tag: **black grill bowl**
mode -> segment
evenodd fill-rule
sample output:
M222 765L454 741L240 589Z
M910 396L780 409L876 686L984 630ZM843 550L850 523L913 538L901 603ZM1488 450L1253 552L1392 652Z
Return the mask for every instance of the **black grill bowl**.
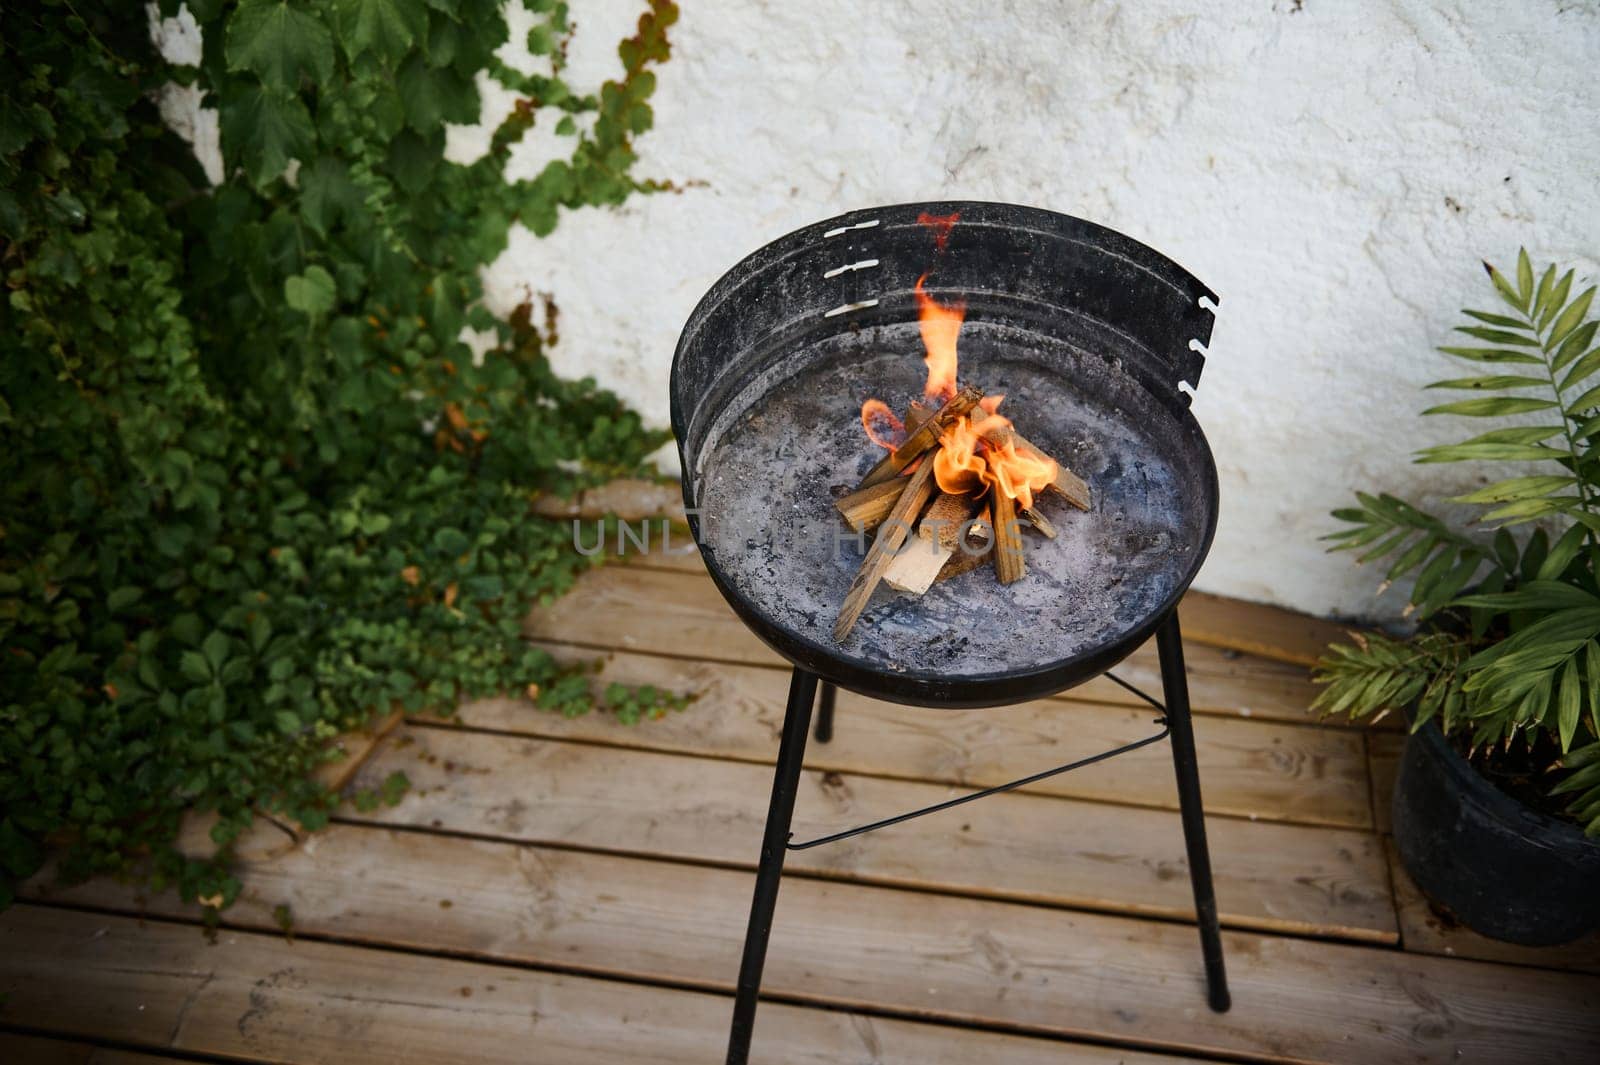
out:
M760 249L730 270L699 303L682 332L671 372L671 410L691 526L714 583L749 627L783 657L829 681L871 697L917 705L971 707L1013 703L1067 689L1108 669L1145 641L1191 583L1209 548L1217 520L1218 490L1214 461L1180 384L1197 385L1216 298L1190 274L1142 244L1090 222L1042 210L994 203L950 202L899 205L856 212L799 230ZM925 374L913 288L927 270L926 291L942 302L964 301L967 312L959 343L961 382L1008 396L1002 409L1026 437L1089 482L1095 505L1083 514L1049 493L1038 504L1061 532L1055 542L1025 534L1028 576L1002 587L986 567L938 584L919 598L881 587L848 639L834 642L831 628L863 553L832 507L836 490L854 486L883 452L866 441L858 417L862 401L876 395L898 410L920 395ZM960 214L942 252L919 216Z

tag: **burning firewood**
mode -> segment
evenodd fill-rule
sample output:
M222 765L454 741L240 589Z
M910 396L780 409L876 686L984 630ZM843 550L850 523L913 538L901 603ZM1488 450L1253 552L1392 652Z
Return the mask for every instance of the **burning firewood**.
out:
M846 595L833 630L834 638L841 641L850 633L907 536L911 526L934 491L933 463L924 461L912 475L868 552Z
M1009 442L1019 452L1035 460L1054 464L1056 471L1055 478L1046 486L1059 492L1077 509L1085 511L1090 510L1091 498L1087 484L1058 462L1040 450L1023 437L1005 419L997 420L988 426L982 424L988 417L988 412L980 408L972 413L971 420L985 440L1003 449Z
M1002 584L1011 584L1022 578L1026 570L1015 500L1003 492L995 492L993 501L995 542L994 559L996 575Z
M862 481L860 487L865 488L888 480L896 476L917 458L937 445L942 433L962 416L968 414L977 406L983 395L978 389L969 386L959 391L931 418L924 421L908 435L904 442L876 465Z

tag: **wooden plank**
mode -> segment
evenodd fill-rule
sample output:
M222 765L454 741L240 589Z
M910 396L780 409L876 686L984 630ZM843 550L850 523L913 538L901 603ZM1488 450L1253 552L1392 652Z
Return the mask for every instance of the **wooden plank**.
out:
M172 997L191 999L177 1033L191 1047L202 1030L234 1050L237 1032L275 1038L241 1047L254 1055L292 1051L313 1060L339 1060L335 1033L380 1061L391 1048L408 1048L404 1060L462 1060L492 1032L499 1042L541 1046L549 1061L600 1061L579 1051L620 1038L623 1050L605 1061L632 1060L632 1045L607 1017L634 1016L662 1043L659 1061L695 1060L675 1040L686 1025L704 1062L724 1029L727 1008L700 1010L689 995L670 1013L635 1004L639 989L395 953L368 963L359 947L330 948L305 937L322 933L410 948L727 990L737 971L750 885L748 872L431 835L334 826L292 854L244 872L245 891L227 918L267 928L275 905L289 904L301 933L294 942L226 932L208 954L197 932L152 923L142 935L112 917L58 916L21 906L0 917L0 972L19 969L18 954L38 957L15 1005L46 1027L103 1024L81 1005L103 981L117 994L100 1010L117 1025L140 1023L123 1004L158 999L157 978L182 985ZM1191 926L794 877L783 885L764 988L777 997L1140 1045L1277 1061L1491 1063L1577 1060L1600 1039L1600 979L1252 933L1224 934L1235 1006L1224 1015L1205 1009L1199 951ZM782 1058L774 1048L798 1045L770 1004L758 1021L759 1060ZM173 1030L172 1007L157 1002L153 1036ZM78 938L38 935L39 925L74 930ZM847 1060L820 1045L806 1061ZM370 1012L357 1030L337 1034L337 1025ZM560 993L573 984L591 988L583 997ZM33 933L13 947L4 932ZM531 1014L555 1031L529 1030ZM463 985L477 992L465 1003L455 993ZM461 1047L438 1042L447 1031ZM42 965L58 975L40 982Z
M383 743L356 781L370 787L397 770L408 775L413 789L398 806L340 816L361 823L420 826L521 841L741 865L753 864L759 850L772 770L762 765L443 729L407 728L399 738ZM828 876L1117 911L1183 917L1193 910L1180 822L1176 813L1013 793L812 851L792 853L787 868ZM1393 942L1398 934L1381 850L1371 833L1214 818L1208 827L1223 921L1229 925ZM795 822L796 839L805 839L947 799L959 791L941 786L812 770L803 775Z
M0 1031L0 1060L18 1065L173 1065L193 1060L105 1047L83 1042L57 1039Z
M787 667L786 663L745 627L708 580L684 573L610 565L584 574L566 596L531 613L524 628L530 638L612 650L625 650L732 663ZM1306 709L1316 694L1305 669L1208 647L1189 641L1185 646L1192 706L1196 711L1303 723L1311 720ZM1159 697L1162 684L1153 640L1115 668L1119 676ZM1119 705L1143 705L1137 698L1102 677L1071 690L1070 698Z
M832 744L810 744L806 759L813 768L980 786L995 785L1036 770L1106 750L1153 731L1151 711L1078 702L1037 701L997 710L938 711L887 704L841 691ZM595 683L645 684L698 696L686 711L635 726L622 725L611 714L595 713L571 719L535 709L525 699L500 698L466 704L459 709L460 724L521 734L772 763L784 714L789 675L779 670L616 652L592 652L543 643L560 661L604 659ZM1364 740L1359 732L1208 716L1196 724L1198 751L1208 813L1368 829L1371 819ZM1032 792L1176 809L1170 749L1160 744L1029 786Z
M0 916L0 988L6 996L0 1015L63 1034L100 1037L193 1053L292 1063L381 1062L385 1065L634 1065L704 1065L724 1054L730 1002L722 996L448 959L225 930L212 945L192 926L18 905ZM868 1061L880 1065L959 1065L992 1060L1018 1065L1174 1065L1173 1059L1113 1049L767 1002L759 1011L757 1061L799 1065Z
M1405 870L1392 839L1386 839L1386 851L1389 858L1404 949L1408 951L1596 974L1600 974L1600 933L1595 933L1568 944L1542 948L1530 948L1502 942L1480 935L1462 925L1450 915L1432 906Z
M1313 667L1331 642L1348 643L1348 626L1278 607L1190 590L1185 596L1180 607L1185 637L1212 646L1231 649L1305 667Z

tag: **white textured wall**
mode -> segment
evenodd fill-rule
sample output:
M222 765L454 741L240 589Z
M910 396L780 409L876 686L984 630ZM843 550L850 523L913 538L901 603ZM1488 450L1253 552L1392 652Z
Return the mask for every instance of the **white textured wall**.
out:
M1221 309L1196 407L1217 455L1222 480L1223 520L1201 587L1321 613L1394 614L1401 597L1371 598L1378 575L1324 553L1316 540L1355 486L1387 489L1426 502L1479 480L1464 468L1411 466L1408 453L1455 431L1439 421L1419 422L1422 383L1453 372L1435 352L1463 305L1488 304L1479 258L1509 263L1519 244L1593 274L1600 248L1600 10L1578 0L1253 0L1132 0L1094 3L1060 0L683 0L655 100L657 129L639 140L643 174L692 184L685 192L636 199L621 209L575 211L544 241L519 232L486 277L491 304L505 312L532 292L552 293L563 312L555 365L567 375L591 374L665 425L668 369L677 332L699 296L733 262L766 241L822 217L875 203L950 198L1015 200L1086 217L1129 233L1174 257L1221 294ZM614 44L632 32L639 0L577 0L566 80L584 91L621 72ZM538 127L514 166L533 174L572 143ZM452 151L469 158L484 132L456 130ZM511 105L490 94L490 119Z
M1453 371L1433 350L1466 305L1487 305L1479 258L1510 261L1519 243L1592 273L1600 246L1600 77L1600 15L1594 5L1551 0L1403 2L1159 0L1089 3L1034 0L684 2L670 63L660 70L656 130L640 140L644 174L706 185L570 217L545 241L520 235L489 274L492 297L505 307L529 289L551 292L562 309L558 369L597 376L660 424L667 418L667 373L677 332L699 295L726 267L763 242L823 216L876 203L939 198L1012 199L1086 217L1124 231L1173 256L1221 294L1221 311L1195 409L1217 453L1224 502L1217 543L1198 583L1206 589L1327 614L1393 614L1400 595L1372 599L1378 577L1315 542L1356 485L1430 499L1475 480L1465 468L1412 466L1408 452L1453 431L1433 418L1420 423L1421 384ZM636 16L636 2L585 0L575 5L572 80L580 86L616 68L610 45Z

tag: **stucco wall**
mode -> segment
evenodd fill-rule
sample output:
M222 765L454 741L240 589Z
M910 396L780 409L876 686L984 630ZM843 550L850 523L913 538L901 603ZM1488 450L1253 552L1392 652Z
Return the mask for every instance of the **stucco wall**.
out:
M1140 0L1091 3L1056 0L686 1L656 98L656 130L639 139L643 174L689 184L685 192L637 199L621 209L576 211L546 240L520 232L486 276L491 302L504 311L532 292L552 293L562 312L558 370L598 377L659 424L667 419L666 373L677 332L698 297L725 268L763 242L823 216L877 203L940 198L1010 199L1087 217L1146 241L1181 262L1221 294L1221 310L1195 409L1212 442L1222 475L1223 521L1200 587L1320 613L1392 615L1402 597L1372 598L1378 577L1316 543L1354 486L1383 488L1427 502L1482 479L1467 469L1411 466L1409 451L1452 435L1451 425L1417 420L1422 384L1452 371L1435 352L1463 305L1486 305L1480 257L1508 263L1519 244L1593 274L1600 249L1599 10L1582 2ZM582 90L618 73L615 42L632 31L638 0L578 0L566 78ZM554 134L534 139L519 165L535 170L567 146ZM454 150L470 155L481 133L460 130Z

